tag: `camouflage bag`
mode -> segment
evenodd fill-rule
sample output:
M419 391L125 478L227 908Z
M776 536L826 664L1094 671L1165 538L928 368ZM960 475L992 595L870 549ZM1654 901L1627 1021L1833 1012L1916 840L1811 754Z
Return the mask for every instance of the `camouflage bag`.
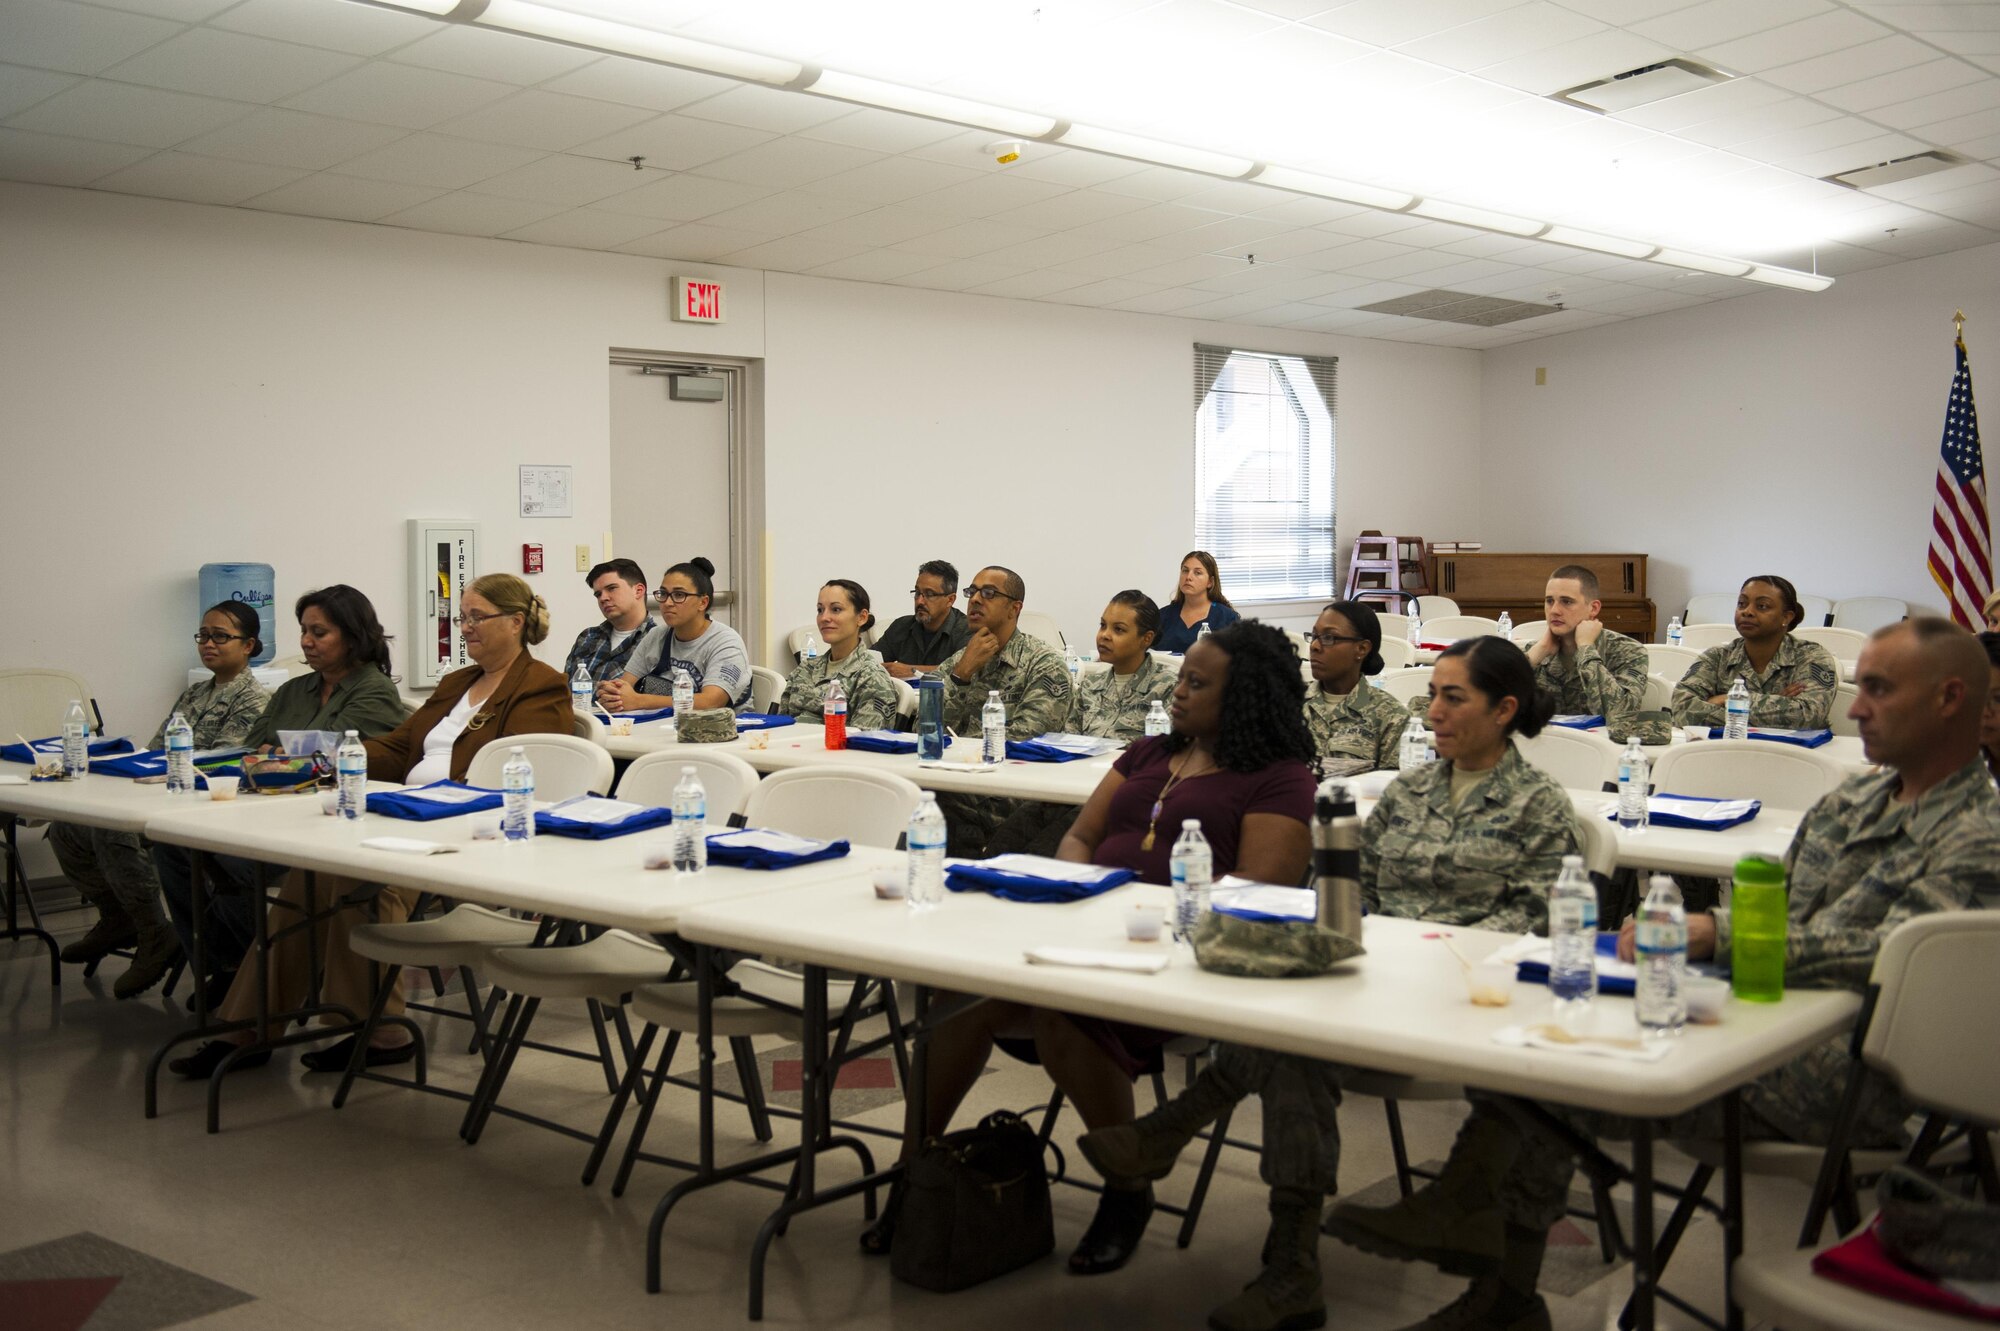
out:
M711 743L732 741L737 735L734 710L729 708L694 709L679 721L678 736L680 741L686 743Z
M1664 710L1631 713L1629 719L1613 722L1607 726L1607 733L1613 741L1623 745L1636 737L1642 745L1651 746L1665 745L1672 742L1674 725L1671 713Z
M1254 920L1218 911L1206 913L1192 939L1198 965L1219 973L1256 978L1289 978L1321 975L1366 952L1360 942L1308 920Z

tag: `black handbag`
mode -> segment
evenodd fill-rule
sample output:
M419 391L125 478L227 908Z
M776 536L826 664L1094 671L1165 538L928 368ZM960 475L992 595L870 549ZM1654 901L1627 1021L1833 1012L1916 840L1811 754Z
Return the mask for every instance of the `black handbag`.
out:
M897 1279L938 1293L967 1288L1042 1258L1054 1250L1054 1237L1049 1188L1039 1137L1018 1114L997 1110L973 1127L925 1141L906 1166L901 1210L892 1251L891 1271Z

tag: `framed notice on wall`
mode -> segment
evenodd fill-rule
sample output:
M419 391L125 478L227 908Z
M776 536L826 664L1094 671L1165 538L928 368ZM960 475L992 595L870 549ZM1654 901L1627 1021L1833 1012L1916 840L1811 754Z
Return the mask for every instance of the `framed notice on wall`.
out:
M568 518L573 516L572 467L565 465L538 465L524 464L519 467L519 515L524 518Z

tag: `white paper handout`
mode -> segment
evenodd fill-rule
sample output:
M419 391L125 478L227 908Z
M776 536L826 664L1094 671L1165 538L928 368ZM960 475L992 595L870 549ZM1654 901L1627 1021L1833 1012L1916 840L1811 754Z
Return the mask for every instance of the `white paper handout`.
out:
M1010 853L978 861L959 861L974 867L1018 874L1052 881L1080 884L1095 883L1118 870L1114 867L1091 865L1026 854Z
M1318 894L1314 889L1281 886L1254 881L1231 874L1214 883L1210 900L1214 907L1249 911L1278 917L1311 920L1317 919Z
M1034 741L1065 752L1077 753L1087 756L1096 756L1114 751L1122 747L1121 742L1114 739L1064 732L1047 732L1034 737Z
M712 844L791 855L812 853L826 848L830 842L802 838L770 829L746 828L716 835L710 838Z
M386 836L365 838L359 844L367 848L402 854L428 855L454 852L458 848L442 843L414 838Z
M648 806L591 795L581 795L551 806L548 811L553 815L573 821L598 825L615 823L645 811Z
M434 788L412 787L399 792L406 797L448 805L464 804L487 797L489 792L475 789L443 786Z
M1757 800L1692 800L1671 796L1653 795L1648 798L1649 813L1662 813L1703 821L1726 822L1742 818L1756 812Z
M1170 954L1164 950L1133 952L1054 946L1043 946L1025 949L1024 956L1029 963L1149 973L1158 973L1170 964Z

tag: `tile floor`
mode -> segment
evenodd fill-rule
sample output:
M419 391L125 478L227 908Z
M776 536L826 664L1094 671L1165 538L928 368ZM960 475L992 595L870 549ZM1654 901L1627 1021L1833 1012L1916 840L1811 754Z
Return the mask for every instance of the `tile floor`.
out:
M118 960L88 981L68 967L59 996L50 990L45 952L27 943L0 943L0 1271L10 1253L80 1233L98 1236L253 1298L177 1325L202 1328L636 1328L732 1326L745 1323L747 1246L773 1202L771 1192L743 1187L716 1188L683 1204L667 1228L665 1293L649 1296L642 1284L645 1222L674 1173L641 1165L625 1198L578 1184L585 1146L499 1117L471 1149L457 1139L458 1104L364 1082L341 1112L329 1107L335 1078L303 1075L292 1052L228 1082L221 1134L205 1135L199 1088L169 1079L157 1120L142 1117L143 1068L155 1047L186 1021L185 990L118 1003L109 995ZM773 1249L766 1310L770 1327L1201 1327L1207 1309L1252 1277L1266 1217L1254 1157L1227 1151L1192 1247L1176 1251L1171 1217L1156 1216L1140 1255L1122 1272L1085 1280L1066 1275L1060 1259L1088 1221L1093 1199L1075 1188L1055 1189L1057 1257L971 1291L942 1297L900 1285L856 1248L859 1202L804 1216ZM1368 1258L1327 1238L1321 1248L1334 1326L1364 1331L1409 1325L1456 1295L1458 1284L1429 1270ZM594 1129L606 1103L601 1072L588 1063L525 1053L507 1100ZM1581 1271L1550 1304L1562 1331L1611 1326L1629 1286L1623 1267ZM1359 1193L1392 1172L1378 1104L1358 1099L1347 1106L1343 1189ZM1677 1257L1670 1282L1713 1310L1719 1304L1720 1230L1701 1220ZM1786 1242L1804 1203L1800 1186L1751 1180L1751 1244ZM1041 1072L1001 1059L975 1090L973 1109L1036 1106L1048 1096ZM1463 1109L1415 1103L1404 1110L1413 1159L1443 1156ZM694 1150L692 1094L668 1092L648 1145L685 1156ZM469 1088L475 1061L463 1053L464 1025L426 1018L442 1030L434 1076ZM585 1044L588 1026L554 1004L539 1033ZM740 1109L717 1114L725 1152L751 1142ZM50 919L61 939L80 935L88 920L75 912ZM879 1098L863 1120L894 1125L901 1110ZM1186 1163L1161 1194L1183 1196L1194 1170ZM1239 1133L1254 1136L1255 1112L1238 1115ZM1067 1114L1057 1140L1069 1147L1076 1120ZM1662 1327L1693 1324L1663 1309ZM86 1328L108 1328L109 1303Z

